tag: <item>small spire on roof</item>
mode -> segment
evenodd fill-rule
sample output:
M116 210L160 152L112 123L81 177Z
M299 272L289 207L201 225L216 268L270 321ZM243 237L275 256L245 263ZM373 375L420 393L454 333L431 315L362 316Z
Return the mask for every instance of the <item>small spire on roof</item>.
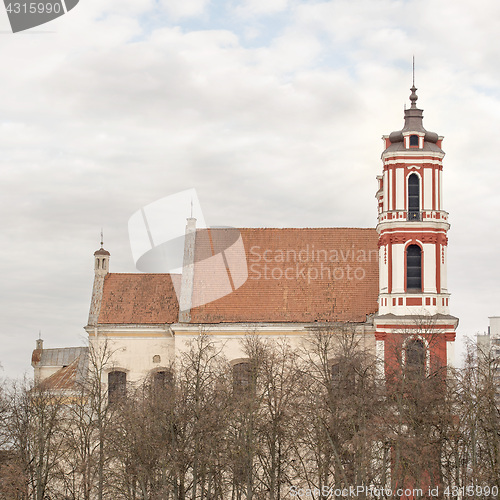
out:
M412 92L409 98L411 102L411 108L416 108L416 102L418 99L418 97L416 93L417 88L415 86L415 58L413 55L412 64L412 83L411 92Z
M101 236L100 247L102 250L103 246L103 228L101 228Z
M413 81L413 86L415 86L415 57L413 54L412 61L412 70L413 78L412 83Z
M39 336L37 340L36 341L36 349L39 350L43 350L43 341L41 337L41 330L39 330Z

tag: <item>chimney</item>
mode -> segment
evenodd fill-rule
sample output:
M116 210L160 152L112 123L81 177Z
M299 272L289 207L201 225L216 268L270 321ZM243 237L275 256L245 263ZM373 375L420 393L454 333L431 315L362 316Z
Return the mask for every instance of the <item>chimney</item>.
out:
M194 280L194 269L195 265L194 261L195 253L196 227L196 219L191 217L187 219L184 246L184 253L182 274L180 300L179 301L179 323L189 323L191 319L191 314L192 299Z

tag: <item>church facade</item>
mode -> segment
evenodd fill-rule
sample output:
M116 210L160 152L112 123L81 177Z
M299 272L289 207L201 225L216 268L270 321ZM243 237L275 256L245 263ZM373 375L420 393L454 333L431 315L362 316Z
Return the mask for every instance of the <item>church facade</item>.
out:
M427 371L452 363L454 339L458 320L449 314L450 296L447 286L447 232L450 226L443 202L443 138L424 129L413 85L410 108L405 110L403 129L383 137L382 174L377 177L378 225L374 228L245 228L237 230L196 228L196 219L187 219L182 273L110 273L110 254L102 247L94 253L94 285L86 330L91 346L107 340L113 347L113 355L107 375L109 387L142 380L147 376L171 374L176 357L187 348L189 341L202 333L208 334L221 343L226 357L235 367L246 363L241 340L247 334L286 339L298 347L309 332L319 329L334 332L348 325L367 349L378 355L380 375L390 376L391 367L398 362L420 361ZM43 380L55 389L70 389L84 374L88 356L87 348L43 349L43 341L38 341L32 359L37 382ZM247 264L243 268L232 265L231 243L239 242ZM226 281L211 279L220 271L213 268L217 256Z

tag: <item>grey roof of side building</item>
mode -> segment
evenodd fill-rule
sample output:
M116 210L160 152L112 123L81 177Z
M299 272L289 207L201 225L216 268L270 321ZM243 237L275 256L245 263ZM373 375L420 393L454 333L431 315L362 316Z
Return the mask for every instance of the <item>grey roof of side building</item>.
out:
M68 348L63 348L41 349L39 366L67 366L70 364L83 354L86 355L88 352L88 347L66 347Z
M88 347L68 347L70 348L39 349L34 351L33 356L36 366L53 367L60 367L57 371L41 382L48 388L54 390L59 390L74 389L84 382L87 376L89 367L89 351Z

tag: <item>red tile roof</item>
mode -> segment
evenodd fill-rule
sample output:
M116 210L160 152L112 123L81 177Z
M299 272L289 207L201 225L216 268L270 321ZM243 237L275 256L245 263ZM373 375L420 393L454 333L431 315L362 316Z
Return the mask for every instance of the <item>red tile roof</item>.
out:
M378 280L378 236L375 229L331 228L303 229L253 229L240 229L248 266L248 279L231 293L211 302L193 307L191 314L191 323L348 321L364 322L367 315L377 312ZM178 304L170 274L109 274L105 277L103 300L98 324L149 324L174 323L178 321ZM228 248L234 241L234 229L197 230L194 298L201 304L203 296L217 295L221 286L201 263L208 257ZM226 249L224 262L229 270L226 288L244 280L244 271L232 252Z
M248 278L242 286L222 298L194 308L191 312L192 323L244 322L313 322L340 321L365 322L366 315L377 312L378 282L378 237L376 229L331 228L299 229L288 228L284 229L240 229L248 265ZM224 231L227 231L228 245L233 237L229 230L217 229L211 231L211 238L202 238L198 231L196 243L197 260L202 257L203 248L209 246L223 248ZM227 259L230 274L241 272L236 265L231 266L231 259ZM196 276L194 282L206 287L203 280Z
M78 370L78 366L81 359L77 358L70 365L63 367L53 374L42 381L41 384L45 389L56 390L70 390L76 388L76 383Z
M110 273L105 276L102 302L98 324L170 324L178 321L178 305L171 274L128 274ZM173 275L174 280L181 277Z

